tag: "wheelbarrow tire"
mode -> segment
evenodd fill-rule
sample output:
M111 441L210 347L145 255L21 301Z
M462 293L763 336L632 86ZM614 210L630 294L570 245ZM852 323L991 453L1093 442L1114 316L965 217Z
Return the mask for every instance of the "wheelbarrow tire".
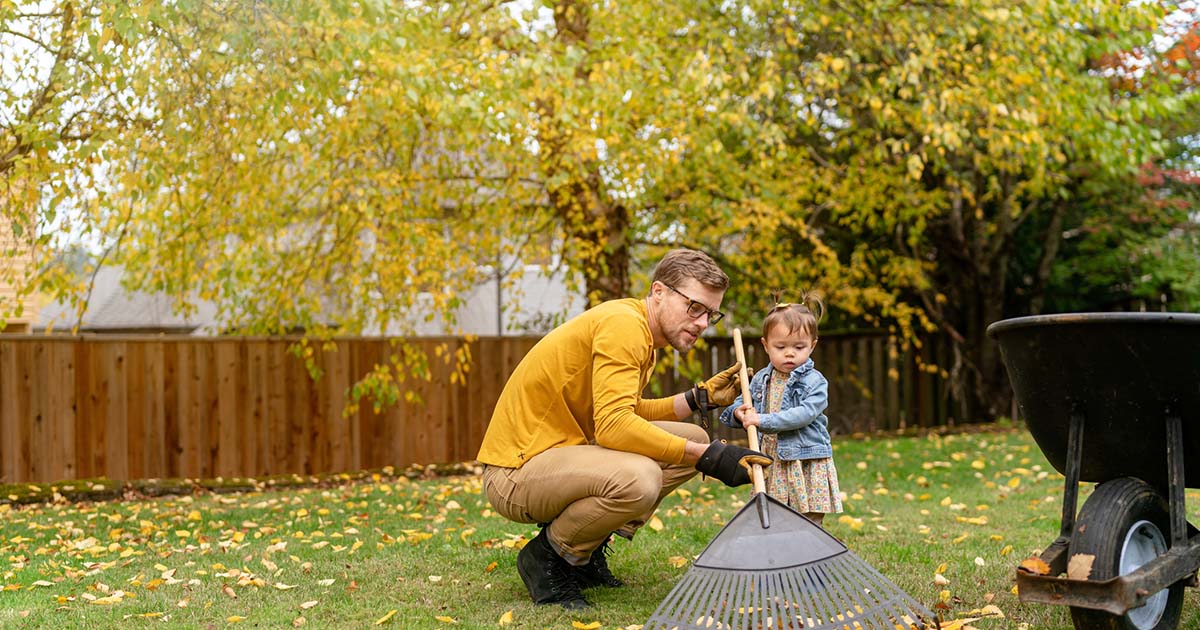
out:
M1147 552L1161 554L1169 543L1169 513L1166 501L1154 488L1140 479L1125 477L1101 483L1086 501L1077 518L1069 547L1069 559L1083 553L1095 556L1089 580L1103 580L1121 575L1121 561L1123 553ZM1177 627L1184 598L1183 583L1179 581L1160 592L1144 606L1130 610L1123 616L1086 608L1071 607L1071 615L1076 630L1171 630ZM1134 529L1141 538L1131 538Z

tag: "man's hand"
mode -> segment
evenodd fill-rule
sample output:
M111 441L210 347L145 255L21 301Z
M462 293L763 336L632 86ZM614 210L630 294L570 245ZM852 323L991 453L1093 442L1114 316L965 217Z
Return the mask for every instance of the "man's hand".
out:
M739 372L741 368L741 362L735 362L735 364L696 386L687 392L686 397L689 407L694 411L706 412L717 407L725 407L730 405L740 393Z
M719 479L728 486L734 487L750 483L749 471L754 464L767 466L774 462L771 458L757 451L734 445L727 444L719 440L711 443L696 463L696 469L703 474Z

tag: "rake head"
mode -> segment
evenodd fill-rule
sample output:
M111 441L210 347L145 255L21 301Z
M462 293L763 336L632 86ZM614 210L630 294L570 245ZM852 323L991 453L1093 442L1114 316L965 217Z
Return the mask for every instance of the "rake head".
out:
M722 529L644 625L644 630L818 630L907 630L937 627L935 616L828 533L796 511L764 493L759 493Z

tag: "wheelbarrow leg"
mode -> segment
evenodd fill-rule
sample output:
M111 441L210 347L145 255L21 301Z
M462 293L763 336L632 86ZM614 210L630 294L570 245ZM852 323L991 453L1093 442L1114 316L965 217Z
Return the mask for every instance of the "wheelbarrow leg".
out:
M1166 432L1167 444L1169 509L1171 534L1171 548L1180 547L1186 543L1188 530L1186 518L1185 495L1186 487L1182 422L1179 415L1168 411L1166 422Z
M1061 526L1059 536L1040 554L1040 558L1050 567L1049 575L1056 575L1065 572L1067 568L1067 554L1075 525L1081 472L1081 459L1085 419L1081 404L1073 407L1070 417L1068 440L1065 465L1066 480L1064 486Z
M1182 418L1168 409L1166 421L1166 435L1168 468L1170 533L1171 539L1170 550L1183 550L1187 546L1190 529L1187 520L1185 492L1186 486ZM1195 572L1186 579L1185 584L1190 587L1200 586L1200 580Z
M1085 418L1081 409L1077 407L1071 411L1066 459L1066 475L1059 540L1065 543L1070 537L1074 528L1077 509L1079 483L1080 479L1081 459Z

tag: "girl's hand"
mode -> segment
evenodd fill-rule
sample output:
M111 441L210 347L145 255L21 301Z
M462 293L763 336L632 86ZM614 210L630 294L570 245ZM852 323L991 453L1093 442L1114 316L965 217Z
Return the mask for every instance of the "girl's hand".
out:
M743 427L760 426L760 420L757 412L751 404L744 404L733 411L733 415L742 423Z

